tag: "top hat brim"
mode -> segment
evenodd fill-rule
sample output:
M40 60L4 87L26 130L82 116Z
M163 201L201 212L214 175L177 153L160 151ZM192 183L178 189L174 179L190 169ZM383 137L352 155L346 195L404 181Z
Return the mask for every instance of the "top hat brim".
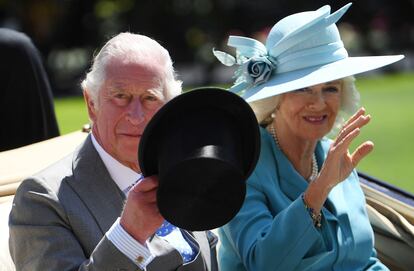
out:
M240 209L245 197L245 182L254 169L258 159L260 150L260 134L256 118L250 106L239 96L223 89L215 88L202 88L189 91L174 98L163 106L152 118L145 129L139 144L138 157L140 168L144 176L159 175L159 185L157 193L157 204L162 215L171 223L181 228L189 230L204 230L216 228L227 223ZM198 145L197 133L200 129L207 133L206 137L222 137L227 135L220 135L227 126L232 126L235 130L233 142L233 136L228 136L229 144L237 141L236 150L231 149L226 155L226 147L210 145L188 151L189 145ZM227 156L237 155L241 164L226 161ZM211 125L206 131L202 125ZM165 158L163 153L166 149L169 152ZM214 124L223 120L224 124ZM205 154L200 154L200 149L204 150ZM189 153L182 154L182 149ZM215 153L209 157L209 152Z
M379 68L391 64L400 60L405 57L402 55L391 55L389 56L376 56L354 57L348 57L332 63L278 74L274 74L267 82L255 86L249 89L244 93L243 97L248 103L252 102L288 92L295 90L320 84L340 79Z

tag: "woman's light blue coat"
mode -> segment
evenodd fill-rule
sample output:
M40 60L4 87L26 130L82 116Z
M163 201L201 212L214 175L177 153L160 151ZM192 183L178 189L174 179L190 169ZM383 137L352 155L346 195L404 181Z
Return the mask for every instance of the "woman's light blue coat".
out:
M255 271L278 270L286 271L297 270L388 270L376 257L376 253L373 247L373 232L366 212L364 195L359 183L357 174L354 170L349 177L332 189L322 211L323 215L321 230L315 228L308 212L304 206L301 195L307 187L308 183L294 168L288 159L275 144L270 134L265 130L261 128L261 151L258 165L248 180L246 199L239 213L226 225L219 230L221 245L219 252L220 271L229 271L248 270ZM325 158L331 142L326 138L317 143L316 153L319 169Z

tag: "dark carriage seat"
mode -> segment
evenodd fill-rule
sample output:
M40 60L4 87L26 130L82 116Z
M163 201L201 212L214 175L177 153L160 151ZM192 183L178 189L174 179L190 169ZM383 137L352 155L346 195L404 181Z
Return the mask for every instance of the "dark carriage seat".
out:
M367 209L370 221L375 233L375 245L379 258L392 270L414 270L414 195L359 171L360 182L365 194L367 202Z

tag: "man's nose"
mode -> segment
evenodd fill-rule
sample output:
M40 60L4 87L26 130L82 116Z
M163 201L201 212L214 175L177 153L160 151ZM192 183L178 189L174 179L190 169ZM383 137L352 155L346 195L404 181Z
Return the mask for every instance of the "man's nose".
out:
M143 106L141 100L138 98L134 98L130 103L128 106L127 120L133 125L136 126L143 122L145 118L145 115Z

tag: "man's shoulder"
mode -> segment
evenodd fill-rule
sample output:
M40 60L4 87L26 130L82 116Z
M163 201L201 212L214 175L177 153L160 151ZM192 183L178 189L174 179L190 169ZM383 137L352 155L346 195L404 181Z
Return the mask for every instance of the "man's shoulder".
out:
M34 181L39 184L47 186L51 189L57 191L61 185L62 181L68 182L73 178L76 173L78 169L78 164L81 156L89 155L93 155L94 150L92 144L90 143L90 139L87 138L83 143L72 152L64 157L45 168L29 177L24 180L21 185L23 185L27 182L32 182Z
M72 164L73 158L75 154L75 151L54 163L50 165L46 168L37 173L36 173L31 177L28 178L37 178L45 180L45 181L50 180L57 180L72 176L73 175Z
M43 194L44 193L49 193L51 192L55 194L59 191L63 180L67 180L73 178L72 164L72 160L74 153L72 153L44 169L24 179L19 186L16 192L16 196L21 193L25 194L26 192L30 191Z

